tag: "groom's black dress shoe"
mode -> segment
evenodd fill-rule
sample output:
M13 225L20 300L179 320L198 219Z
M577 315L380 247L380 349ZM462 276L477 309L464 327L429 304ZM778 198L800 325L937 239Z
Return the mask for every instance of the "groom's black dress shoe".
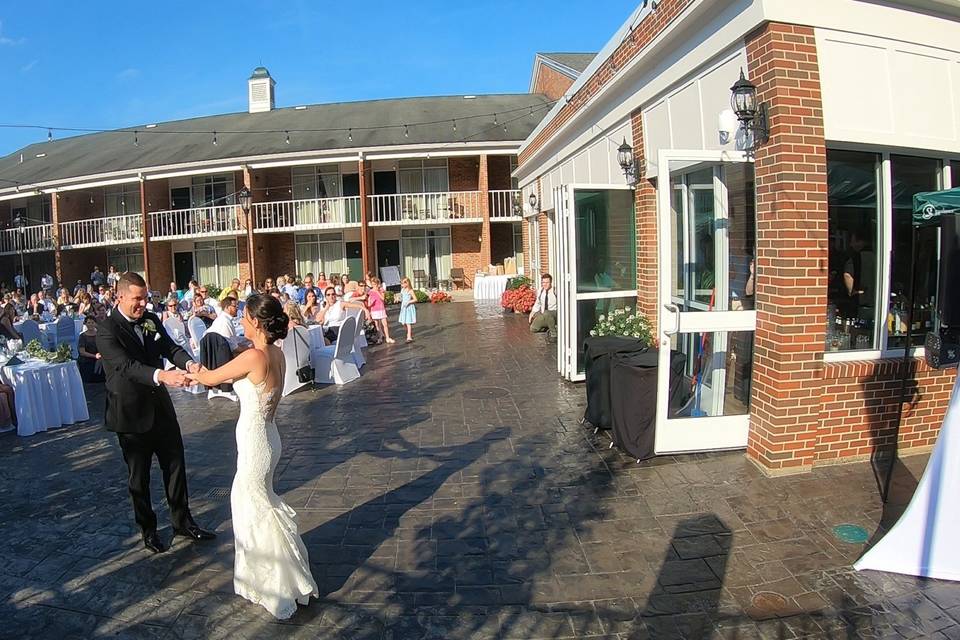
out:
M174 531L175 535L189 538L195 541L206 541L216 539L216 534L210 531L203 529L195 524L191 524L186 527L186 529L178 529Z
M144 547L148 550L154 553L164 553L167 549L166 545L156 532L151 532L149 533L144 533L143 536Z

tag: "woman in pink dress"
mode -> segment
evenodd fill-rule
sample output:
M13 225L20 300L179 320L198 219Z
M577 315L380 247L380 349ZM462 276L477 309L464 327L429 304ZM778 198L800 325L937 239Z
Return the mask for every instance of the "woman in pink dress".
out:
M395 342L390 336L388 323L384 299L380 289L381 284L379 279L375 277L371 279L371 287L367 294L368 296L368 306L373 323L380 323L386 342L391 344Z

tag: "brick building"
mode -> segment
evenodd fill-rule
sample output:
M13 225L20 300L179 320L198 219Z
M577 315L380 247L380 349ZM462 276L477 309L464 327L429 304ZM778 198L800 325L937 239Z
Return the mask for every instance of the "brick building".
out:
M462 268L470 284L476 271L511 256L524 265L519 198L512 175L519 145L550 107L551 101L541 93L414 98L276 108L274 78L261 66L248 81L249 112L151 124L34 144L0 160L0 275L9 283L22 264L34 284L46 271L66 285L87 280L93 267L141 271L155 290L166 291L170 281L183 288L190 278L224 286L234 277L263 279L289 273L361 274L393 264L412 279L422 271L422 286L447 285L451 269ZM245 187L252 193L252 207L244 212L235 196ZM16 218L26 223L21 233L14 225Z
M553 271L560 295L559 371L571 380L582 379L582 341L602 313L634 304L654 323L661 357L657 397L669 398L671 351L684 368L681 406L658 402L656 449L661 453L745 447L748 456L769 473L789 473L867 456L892 443L899 411L903 411L898 446L901 452L927 450L935 440L956 374L927 370L919 351L911 375L911 401L900 408L897 395L905 332L903 303L911 254L910 215L912 194L960 185L960 118L954 108L960 94L952 78L960 58L960 11L954 2L899 0L881 3L856 0L665 0L642 3L567 88L552 65L534 88L563 95L520 147L517 175L525 209L524 247L530 271ZM747 135L731 109L731 89L743 70L767 112L767 135ZM921 274L918 330L936 324L937 269ZM630 144L637 180L629 182L616 156L623 140ZM936 237L922 235L921 255L938 256Z

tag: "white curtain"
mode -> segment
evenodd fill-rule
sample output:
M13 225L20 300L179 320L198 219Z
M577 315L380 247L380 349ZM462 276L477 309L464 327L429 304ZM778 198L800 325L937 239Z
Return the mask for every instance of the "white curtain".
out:
M414 278L414 274L415 270L422 270L426 273L429 273L427 243L427 239L422 237L411 237L401 239L401 251L403 258L403 275L411 279L411 283L415 283Z
M201 284L217 284L219 280L219 276L217 268L216 249L212 248L208 249L195 250L195 257L197 272L197 278Z
M445 280L449 277L452 266L452 260L451 241L450 237L436 237L431 239L434 244L436 275L438 280Z
M320 272L331 273L344 273L345 269L345 259L342 242L339 241L335 242L319 242L319 267L312 272L316 273ZM352 274L351 279L357 280L358 274Z
M448 175L446 167L437 167L435 168L425 168L423 176L424 191L429 193L444 192L448 192Z
M311 272L316 273L315 266L317 262L318 254L317 243L296 243L296 270L298 274L303 275Z
M400 181L400 193L419 193L423 192L423 173L421 169L401 169L399 173Z

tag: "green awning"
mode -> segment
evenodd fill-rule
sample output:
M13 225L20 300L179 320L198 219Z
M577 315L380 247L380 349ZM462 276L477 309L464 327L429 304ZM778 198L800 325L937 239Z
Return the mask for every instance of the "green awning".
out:
M913 226L928 226L939 225L941 216L948 215L960 215L960 187L942 191L918 193L913 196Z

